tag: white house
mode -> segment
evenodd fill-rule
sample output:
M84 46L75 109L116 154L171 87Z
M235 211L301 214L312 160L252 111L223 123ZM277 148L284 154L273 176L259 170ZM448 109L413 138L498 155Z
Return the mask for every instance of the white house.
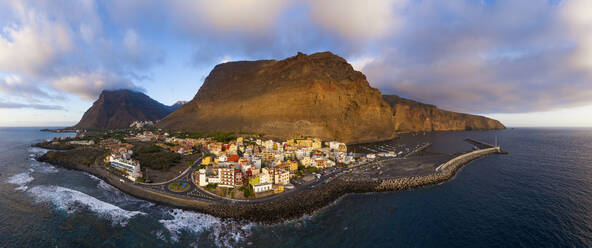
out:
M268 191L272 190L272 184L270 183L263 183L252 186L255 193L259 193Z

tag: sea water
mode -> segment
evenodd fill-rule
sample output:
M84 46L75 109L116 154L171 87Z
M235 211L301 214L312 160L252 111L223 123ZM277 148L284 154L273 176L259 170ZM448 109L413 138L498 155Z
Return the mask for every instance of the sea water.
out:
M452 180L436 185L401 192L356 194L347 195L328 207L300 219L273 225L265 225L243 221L225 220L204 214L172 208L137 199L122 192L93 176L82 172L72 171L35 161L34 157L45 152L42 148L31 148L30 144L58 136L71 135L41 132L36 128L0 128L0 247L94 247L98 246L119 247L588 247L592 246L592 129L520 128L497 131L447 132L402 137L400 142L418 142L429 141L434 144L428 151L452 154L469 150L473 147L462 140L469 137L494 143L496 138L508 155L493 155L474 161L462 168Z

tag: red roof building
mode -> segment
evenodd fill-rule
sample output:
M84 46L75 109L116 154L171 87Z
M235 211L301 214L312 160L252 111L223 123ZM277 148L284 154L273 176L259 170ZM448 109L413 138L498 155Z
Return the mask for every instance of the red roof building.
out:
M227 161L230 162L238 162L239 158L239 156L235 154L236 155L231 155L227 157Z

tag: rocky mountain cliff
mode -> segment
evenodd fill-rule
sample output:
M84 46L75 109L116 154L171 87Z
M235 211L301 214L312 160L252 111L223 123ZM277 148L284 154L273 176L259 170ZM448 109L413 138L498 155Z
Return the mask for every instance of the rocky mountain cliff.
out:
M213 69L196 95L192 100L158 123L158 127L200 131L225 131L261 133L273 137L287 137L312 136L349 142L360 142L389 139L393 137L395 128L390 106L383 100L379 91L371 87L362 73L354 70L346 60L329 52L308 55L302 54L282 60L268 60L231 62L218 65Z
M468 114L459 113L438 109L436 106L422 103L407 99L394 95L382 95L383 99L392 107L392 111L395 123L395 129L398 131L407 132L430 131L445 131L468 130L479 130L502 129L506 127L498 121L486 117Z
M105 90L101 94L98 100L94 102L90 109L86 111L79 123L72 127L74 129L98 129L127 128L133 121L155 121L163 118L174 111L175 107L165 105L149 97L143 93L127 90L119 90L109 91Z

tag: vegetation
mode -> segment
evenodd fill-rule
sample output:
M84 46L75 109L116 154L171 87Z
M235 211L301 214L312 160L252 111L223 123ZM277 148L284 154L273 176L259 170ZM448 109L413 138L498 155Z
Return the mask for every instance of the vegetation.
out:
M109 139L113 139L118 140L121 142L125 142L125 137L129 136L129 131L125 130L109 130L107 131L90 131L85 133L85 137L81 139L84 140L92 140L96 143L100 142L102 140Z
M248 198L250 197L254 197L255 195L252 185L248 184L245 184L238 189L243 192L244 196L244 197Z
M187 191L190 187L188 183L184 182L176 182L168 185L168 189L174 192L182 192Z
M318 172L319 169L315 167L308 167L307 169L309 173L313 173Z
M191 138L198 139L204 136L204 132L181 132L183 133L178 133L178 135L177 136L181 138Z
M208 137L210 137L215 140L219 142L222 142L227 143L237 138L234 136L234 132L211 132L213 133L208 133Z
M76 146L69 144L66 142L59 142L55 144L51 141L50 142L44 141L46 142L42 142L35 145L37 147L48 149L61 150L70 150L75 148Z
M107 151L102 149L88 148L80 148L82 149L70 150L61 152L53 151L48 152L40 158L41 161L54 163L65 165L79 165L91 166L96 160L104 157L107 155Z
M133 152L133 158L139 161L142 166L148 167L154 169L166 171L173 165L177 163L181 160L181 155L176 153L167 151L153 144L139 144L134 147Z
M211 183L205 186L205 188L209 190L214 190L216 189L218 184L211 184Z

